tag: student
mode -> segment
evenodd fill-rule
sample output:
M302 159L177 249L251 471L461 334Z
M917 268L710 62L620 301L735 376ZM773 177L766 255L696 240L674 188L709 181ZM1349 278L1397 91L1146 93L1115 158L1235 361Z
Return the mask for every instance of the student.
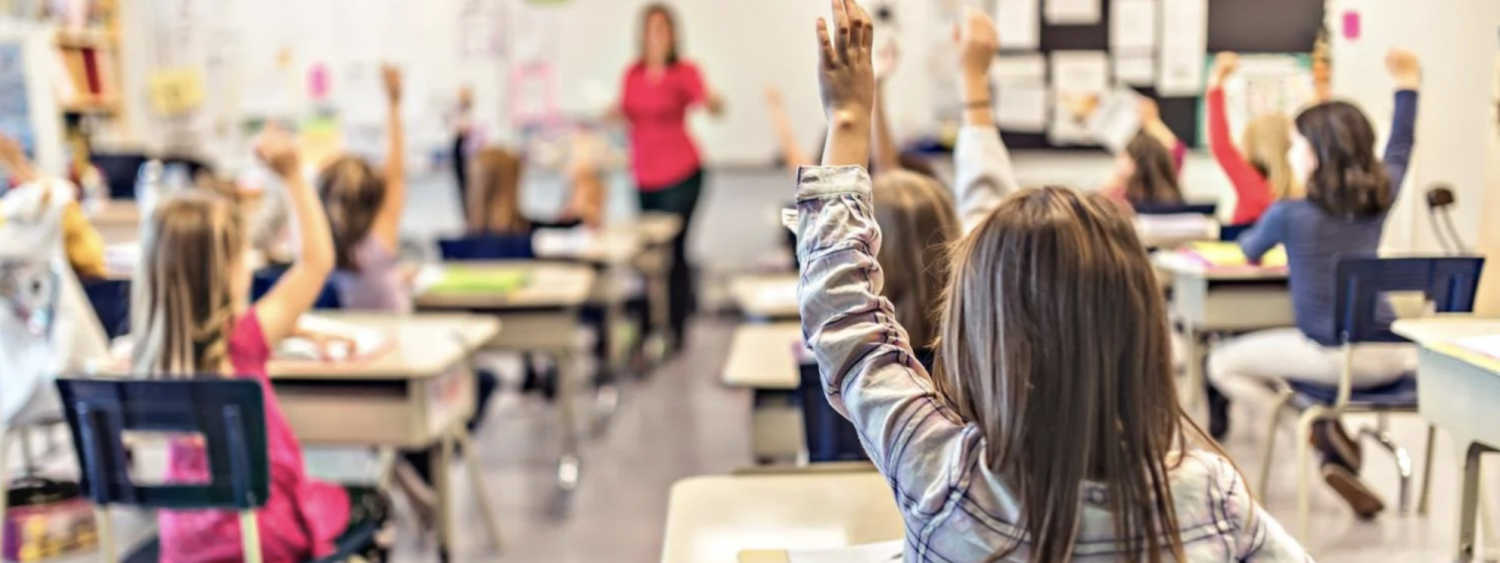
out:
M877 255L878 262L888 274L880 295L890 301L897 320L905 327L920 364L929 369L933 364L938 332L936 314L948 273L948 250L960 236L960 225L953 200L938 180L910 171L896 170L879 175L874 181L871 196L876 210L875 219L886 240Z
M163 200L147 222L132 304L133 373L159 378L183 378L209 374L255 378L264 388L273 491L267 505L256 512L266 561L297 563L330 554L334 539L364 519L384 522L388 509L375 491L342 488L314 480L305 471L301 448L283 415L267 376L267 362L276 343L294 333L298 318L314 303L334 265L332 243L316 195L299 174L298 161L287 137L274 135L261 139L257 152L288 183L292 205L302 238L299 259L264 298L247 307L250 273L246 268L244 234L235 209L224 199L194 189ZM241 556L240 525L234 512L163 510L159 518L163 560L185 562L238 560ZM201 442L184 440L171 443L167 481L177 483L204 482L211 478Z
M1254 227L1240 236L1239 243L1246 256L1255 262L1278 244L1286 247L1296 328L1260 331L1222 343L1209 355L1208 372L1214 384L1232 398L1268 390L1267 384L1287 378L1336 387L1345 360L1334 323L1335 266L1340 256L1376 255L1387 214L1396 200L1412 153L1421 71L1414 54L1393 49L1385 62L1397 85L1392 128L1382 164L1375 159L1375 132L1365 115L1352 104L1337 101L1318 104L1298 114L1288 157L1296 177L1307 186L1306 199L1275 202ZM1323 454L1322 475L1362 518L1372 517L1384 509L1384 502L1358 478L1361 458L1358 442L1350 438L1337 420L1324 420L1314 425L1315 444ZM1416 367L1416 349L1407 344L1364 344L1354 347L1351 376L1355 390L1379 386L1396 380Z
M467 232L474 235L493 234L528 234L531 230L531 224L522 213L520 203L522 160L516 152L491 147L480 150L475 154L467 176L470 180L465 194L466 228Z
M69 188L68 193L56 194L68 198L62 210L61 219L65 251L69 262L79 279L99 279L106 275L104 256L104 242L94 226L84 214L76 198L77 190L66 183L59 183ZM45 190L49 195L57 192L45 183L54 182L45 179L34 170L18 143L0 133L0 168L10 177L15 189L20 189L24 186L36 184L38 190ZM0 186L0 188L12 188L12 186Z
M799 179L799 254L803 257L801 315L833 406L852 420L875 463L897 491L908 529L906 560L1006 561L1307 561L1302 549L1256 504L1236 469L1190 421L1178 405L1169 350L1169 322L1150 263L1129 219L1106 199L1058 188L1024 191L1006 198L956 246L942 316L937 378L915 361L911 343L887 301L878 297L886 275L875 258L883 243L865 170L874 90L869 61L871 26L868 15L854 0L833 0L835 24L819 23L822 85L831 134L822 167L802 169ZM989 18L971 10L962 44L966 69L987 66L999 46ZM983 73L965 72L965 106L987 105L990 93Z
M1116 157L1113 175L1103 191L1105 195L1119 202L1127 203L1132 207L1144 207L1166 205L1178 205L1184 203L1178 175L1179 170L1174 162L1174 155L1161 141L1147 133L1141 132L1136 135Z
M1287 156L1289 150L1291 121L1281 114L1262 115L1253 118L1245 127L1242 144L1247 154L1241 154L1230 137L1223 83L1238 67L1238 55L1231 52L1217 54L1210 77L1207 100L1209 146L1214 157L1230 180L1237 195L1237 202L1230 222L1235 225L1254 224L1274 201L1302 195L1293 180Z

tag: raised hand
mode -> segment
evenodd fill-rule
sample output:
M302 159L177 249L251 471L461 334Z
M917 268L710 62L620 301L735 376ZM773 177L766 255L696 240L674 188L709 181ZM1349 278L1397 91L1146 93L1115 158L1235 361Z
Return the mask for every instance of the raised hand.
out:
M4 166L8 170L12 170L27 163L27 159L21 146L13 139L0 133L0 166Z
M1391 49L1385 60L1387 69L1401 89L1416 89L1420 86L1422 74L1420 63L1415 54L1410 51L1401 49Z
M1138 104L1137 110L1140 122L1144 124L1153 123L1160 121L1160 109L1158 103L1154 100L1148 97L1142 97Z
M1215 58L1213 67L1210 76L1210 88L1221 87L1224 81L1237 70L1239 63L1239 57L1238 53L1226 51L1218 54Z
M297 177L300 173L300 159L294 142L289 133L278 126L273 125L267 127L260 135L256 142L254 151L257 157L282 178L288 180Z
M402 96L403 79L401 70L393 65L387 64L382 66L382 76L384 89L388 100L393 104L397 103L401 100ZM461 94L461 102L465 100L467 92L467 88Z
M899 64L900 55L898 46L895 41L885 41L874 53L872 62L876 81L881 84L892 74Z
M874 74L872 62L873 25L867 12L854 0L832 0L834 22L832 31L825 18L819 18L817 25L821 55L819 83L825 110L831 124L835 126L852 121L868 124L874 99Z
M784 107L784 98L780 89L774 85L767 85L765 92L765 98L768 107L775 109Z
M965 78L987 78L990 66L997 56L999 51L998 33L994 23L987 14L971 6L965 9L964 22L954 28L954 39L960 55L960 65Z

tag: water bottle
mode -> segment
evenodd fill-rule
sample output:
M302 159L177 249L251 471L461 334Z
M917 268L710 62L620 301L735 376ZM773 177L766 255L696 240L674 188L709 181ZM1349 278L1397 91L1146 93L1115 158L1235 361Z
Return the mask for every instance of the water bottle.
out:
M150 160L139 168L134 190L140 220L141 237L143 241L146 234L146 226L163 191L164 164L158 160Z

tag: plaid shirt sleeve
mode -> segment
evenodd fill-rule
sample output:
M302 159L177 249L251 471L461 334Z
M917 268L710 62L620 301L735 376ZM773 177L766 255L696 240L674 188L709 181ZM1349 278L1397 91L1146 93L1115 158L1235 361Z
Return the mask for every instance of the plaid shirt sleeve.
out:
M882 237L874 215L869 177L863 167L846 167L804 167L799 171L798 214L798 253L802 267L799 289L799 305L804 336L815 354L830 404L853 422L872 461L897 489L897 501L912 514L931 514L940 509L965 468L969 467L969 452L978 451L978 431L960 424L956 415L942 404L928 374L915 357L906 332L896 321L891 303L880 296L884 276L877 259Z
M1218 480L1224 484L1224 514L1232 534L1230 540L1235 547L1235 561L1261 563L1310 563L1314 560L1293 537L1268 513L1255 500L1237 469L1227 460L1218 458Z

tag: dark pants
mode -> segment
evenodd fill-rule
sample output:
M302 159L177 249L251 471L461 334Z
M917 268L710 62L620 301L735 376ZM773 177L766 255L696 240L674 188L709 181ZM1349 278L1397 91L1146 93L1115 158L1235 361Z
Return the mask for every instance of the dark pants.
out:
M476 402L474 415L466 422L467 430L472 434L483 420L488 405L499 384L498 377L494 374L486 370L476 370L474 374L476 379ZM403 457L423 480L430 484L432 483L431 468L431 457L440 454L436 445L426 450L409 451L402 453ZM467 451L464 455L471 455Z
M669 295L669 319L674 345L679 348L684 344L684 332L687 320L696 307L696 295L691 266L687 260L686 244L691 230L693 216L701 193L705 175L701 169L680 182L659 191L639 191L640 208L644 211L658 211L678 215L682 221L682 230L672 242L673 263L668 277Z
M382 546L375 541L378 534L388 525L394 513L389 497L372 487L360 486L345 486L350 505L350 517L345 531L336 541L336 545L343 549L326 560L343 560L352 555L359 555L373 563L380 563L389 560L388 553L391 546Z
M467 141L466 134L457 134L454 139L451 156L454 168L459 207L463 218L466 222L468 218L467 210L468 158L466 149Z

